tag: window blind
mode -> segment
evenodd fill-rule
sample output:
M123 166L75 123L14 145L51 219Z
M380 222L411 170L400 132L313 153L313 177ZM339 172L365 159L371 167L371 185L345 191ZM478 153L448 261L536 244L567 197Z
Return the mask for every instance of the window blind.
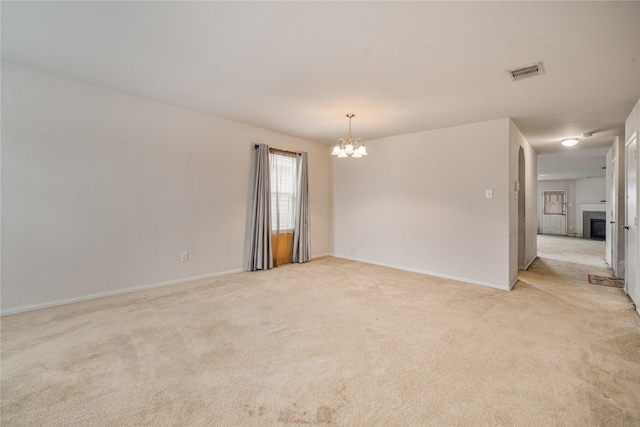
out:
M270 150L269 158L270 162L271 188L272 232L292 232L295 224L296 190L296 157L294 153L280 152L276 150Z

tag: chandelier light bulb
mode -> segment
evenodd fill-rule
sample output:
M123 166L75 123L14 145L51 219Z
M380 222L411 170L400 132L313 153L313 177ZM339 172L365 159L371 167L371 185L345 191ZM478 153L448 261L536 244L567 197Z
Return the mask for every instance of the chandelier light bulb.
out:
M354 148L352 144L351 143L347 143L345 147L345 151L348 155L352 155L354 152Z
M367 151L365 146L363 142L360 145L358 150L360 155L364 156L367 155Z

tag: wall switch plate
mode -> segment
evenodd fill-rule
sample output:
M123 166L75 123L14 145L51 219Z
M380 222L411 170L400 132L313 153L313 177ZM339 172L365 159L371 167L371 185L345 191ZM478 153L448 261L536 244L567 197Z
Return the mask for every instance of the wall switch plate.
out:
M187 262L188 260L188 252L182 252L180 256L180 261L183 262Z
M486 190L485 197L488 199L492 198L492 190Z
M407 246L402 246L401 249L401 253L403 254L407 254Z

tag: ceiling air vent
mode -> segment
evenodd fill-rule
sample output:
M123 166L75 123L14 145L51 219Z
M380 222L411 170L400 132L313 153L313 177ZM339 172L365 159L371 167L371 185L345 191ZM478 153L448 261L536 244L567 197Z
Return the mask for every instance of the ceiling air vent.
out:
M517 81L526 78L545 73L540 62L530 66L508 71L513 81Z

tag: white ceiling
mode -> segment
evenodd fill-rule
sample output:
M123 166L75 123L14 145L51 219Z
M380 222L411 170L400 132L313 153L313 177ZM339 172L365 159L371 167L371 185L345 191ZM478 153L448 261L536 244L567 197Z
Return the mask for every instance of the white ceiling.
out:
M609 149L608 147L577 150L569 149L559 153L538 155L538 180L582 179L585 178L606 177L606 162L606 154Z
M558 140L595 131L594 137L583 139L577 150L609 146L623 130L625 120L640 95L640 2L174 2L1 2L2 60L198 111L211 115L329 144L346 134L348 122L344 114L354 112L353 136L370 139L507 117L512 117L539 154L563 151ZM545 74L513 83L505 71L542 61Z

